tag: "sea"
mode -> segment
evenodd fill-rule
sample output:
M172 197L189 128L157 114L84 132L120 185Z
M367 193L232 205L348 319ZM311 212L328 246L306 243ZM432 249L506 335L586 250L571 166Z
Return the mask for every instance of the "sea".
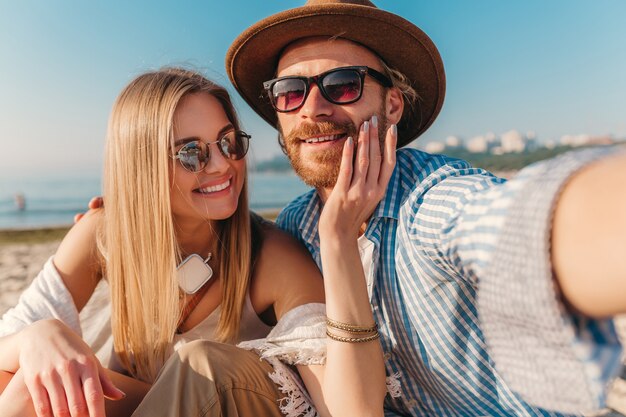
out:
M0 230L13 229L30 229L71 225L75 214L85 211L91 197L102 195L101 178L96 175L56 175L51 175L17 179L0 178ZM294 198L310 189L292 172L251 172L249 176L250 209L260 212L280 209Z

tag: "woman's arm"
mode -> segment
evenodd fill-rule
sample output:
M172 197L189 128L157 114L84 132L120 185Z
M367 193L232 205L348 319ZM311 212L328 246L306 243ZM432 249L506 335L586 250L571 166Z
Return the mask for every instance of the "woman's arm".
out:
M19 372L33 401L34 407L40 416L46 416L73 409L88 409L91 416L104 416L104 395L116 399L124 396L109 380L97 358L79 335L64 323L54 318L54 305L41 309L42 318L28 317L32 322L14 333L0 338L0 369L12 373ZM96 234L100 216L96 213L92 213L68 233L55 255L54 264L78 311L86 304L98 281L101 269L96 244ZM4 392L2 402L8 401ZM19 303L28 303L27 299Z
M4 316L0 322L2 334L7 335L0 338L0 369L11 372L17 372L21 343L16 340L24 329L43 319L59 318L68 321L67 326L78 328L78 313L90 298L100 277L100 266L96 243L96 232L102 219L101 213L90 212L81 223L74 226L65 237L54 255L54 267L43 270L34 282L21 298L17 306ZM70 297L74 305L67 305Z
M324 272L323 287L317 268L307 252L299 246L292 243L274 246L272 239L266 239L259 266L264 266L268 257L273 263L273 269L264 270L273 280L276 316L280 319L284 313L301 304L322 301L322 290L325 294L327 318L357 327L374 327L374 321L367 293L366 284L357 244L359 231L383 196L395 162L395 129L388 133L385 146L385 158L381 158L376 127L368 131L361 130L356 166L352 167L353 148L351 143L345 144L340 175L334 190L328 195L320 223L321 255ZM337 415L382 416L386 388L382 349L377 339L356 343L334 340L328 337L326 365L297 366L318 412L323 416ZM329 328L331 332L341 338L355 339L367 336L358 333L352 334Z
M378 135L377 120L372 123L365 122L360 131L355 155L355 147L350 139L345 143L338 178L335 186L326 199L319 223L320 249L324 279L328 319L361 328L375 326L368 295L366 283L357 243L358 236L365 231L367 221L383 196L395 165L396 127L392 126L387 133L382 156ZM359 410L358 415L382 415L382 407L386 392L384 363L382 349L378 340L356 343L354 339L361 339L366 336L358 333L345 335L335 328L328 327L329 334L347 337L342 341L329 337L327 359L322 392L329 410L338 410L337 415L357 415L354 410ZM343 391L343 395L334 394Z

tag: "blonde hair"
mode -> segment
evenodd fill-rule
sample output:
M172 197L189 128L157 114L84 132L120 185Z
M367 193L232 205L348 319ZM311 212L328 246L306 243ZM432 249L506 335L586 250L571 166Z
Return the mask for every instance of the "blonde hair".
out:
M227 91L196 72L177 68L167 68L139 76L122 91L114 105L108 127L104 171L104 193L106 200L104 229L100 245L105 262L105 274L110 285L112 306L112 325L114 348L125 368L135 377L151 383L169 354L173 338L181 318L180 293L176 277L176 268L181 259L170 203L170 175L174 113L181 99L188 94L206 92L218 100L235 129L239 129L239 123ZM250 217L247 194L247 179L244 183L235 214L221 223L217 238L219 242L215 258L219 260L218 274L222 284L221 314L216 334L219 341L232 341L238 334L243 306L250 281L252 258Z

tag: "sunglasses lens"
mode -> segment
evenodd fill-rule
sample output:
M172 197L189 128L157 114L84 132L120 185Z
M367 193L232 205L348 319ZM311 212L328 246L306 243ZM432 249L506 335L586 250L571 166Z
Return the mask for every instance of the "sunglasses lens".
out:
M207 159L207 155L199 141L197 141L186 143L177 153L177 158L183 167L185 169L191 172L197 172L203 169L206 165Z
M339 104L352 102L357 100L361 94L362 84L360 74L354 70L349 70L340 70L329 73L322 79L322 85L327 95L334 103Z
M239 160L243 158L247 153L249 146L249 136L242 132L233 132L235 131L229 133L220 140L219 145L220 150L224 156L230 159L235 160Z
M300 79L282 79L273 84L271 92L273 102L277 110L282 111L289 111L294 109L301 105L304 99L306 90L306 85L304 81Z

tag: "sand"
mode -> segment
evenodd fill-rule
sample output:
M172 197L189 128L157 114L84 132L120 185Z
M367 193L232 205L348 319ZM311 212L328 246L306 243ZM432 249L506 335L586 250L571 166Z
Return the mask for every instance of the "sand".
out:
M38 243L0 244L0 315L17 302L19 295L29 284L38 273L45 262L54 253L60 242L59 240ZM626 380L616 380L609 394L608 405L626 415ZM626 316L617 319L617 326L622 339L626 341Z
M41 269L45 262L56 250L61 241L53 241L44 243L28 244L0 245L0 314L4 313L5 311L16 303L20 293L26 288Z

